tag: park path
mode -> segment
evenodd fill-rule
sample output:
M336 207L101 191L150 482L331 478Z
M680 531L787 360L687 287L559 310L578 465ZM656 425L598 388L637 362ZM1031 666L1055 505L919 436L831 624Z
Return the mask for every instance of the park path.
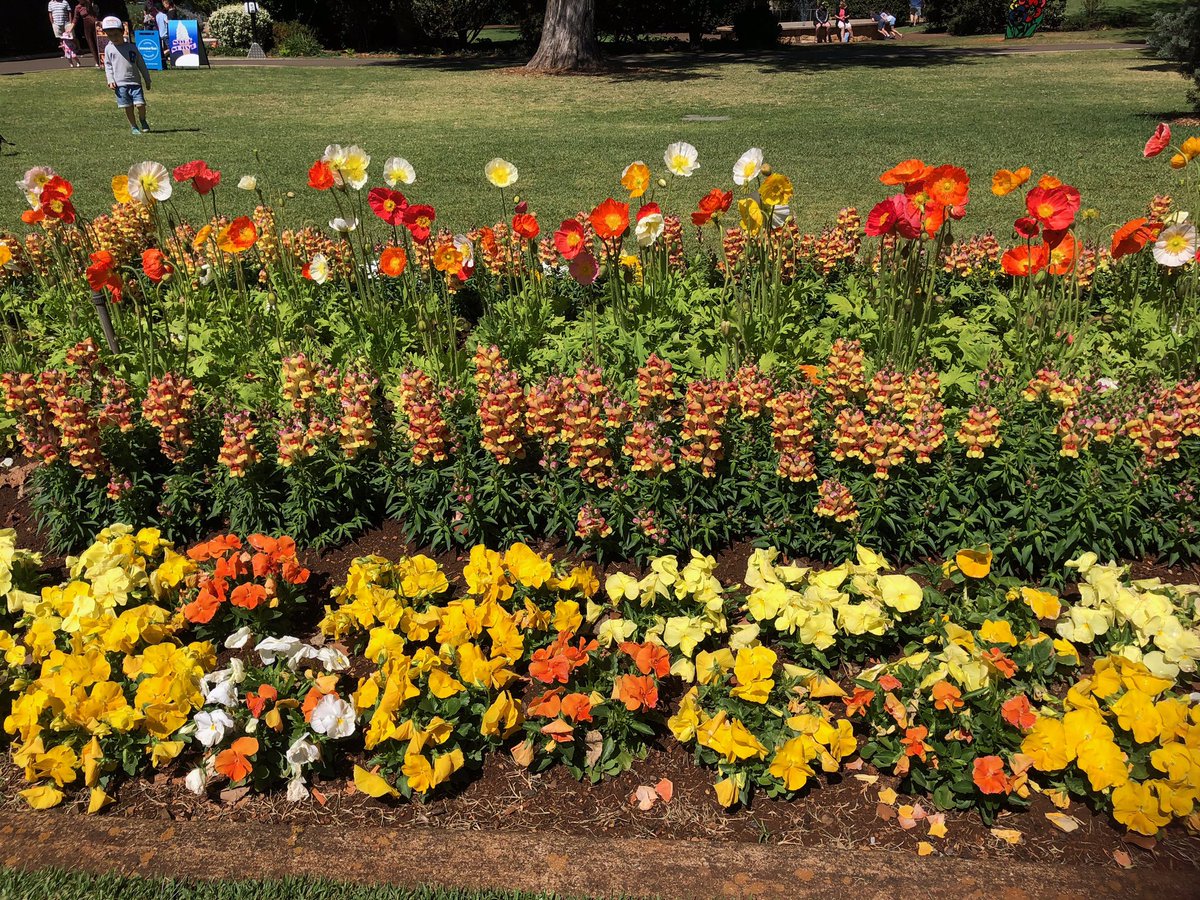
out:
M899 58L944 52L964 56L991 56L1145 50L1145 45L1140 43L1087 41L1026 45L1006 43L969 45L924 41L910 44L873 42L863 44L867 53L885 52ZM469 69L475 66L489 68L514 62L488 57L421 57L390 55L361 55L332 57L251 59L236 57L221 57L210 60L214 67L333 68L375 66L436 65L442 62L452 68ZM784 55L795 64L802 64L803 58L798 52L810 52L826 62L831 56L858 53L858 44L851 50L838 46L819 46L814 44L793 46L786 51L771 51L753 56L717 46L694 57L684 53L653 53L612 57L613 61L624 66L666 59L693 60L698 63ZM66 69L65 61L57 57L0 61L0 76L18 76ZM854 65L854 56L846 55L847 64ZM85 66L80 72L94 71Z
M922 857L893 851L817 850L790 846L628 838L581 837L545 832L472 831L431 828L248 822L155 820L24 811L0 813L0 865L33 869L50 866L99 873L229 879L249 877L274 878L293 875L406 885L428 884L471 889L502 888L580 896L656 896L668 900L707 897L812 898L963 900L1098 900L1142 897L1166 900L1196 896L1196 871L1080 866L1068 862L1032 863L999 858Z

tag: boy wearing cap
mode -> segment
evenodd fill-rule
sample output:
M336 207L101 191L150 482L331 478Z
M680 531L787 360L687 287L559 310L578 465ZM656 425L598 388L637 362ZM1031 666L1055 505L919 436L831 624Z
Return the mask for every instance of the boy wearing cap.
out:
M135 45L125 40L123 23L115 15L102 19L101 27L110 42L104 50L104 64L108 87L115 92L118 108L123 109L129 121L132 134L139 135L150 130L146 117L146 104L143 88L150 90L150 76L140 53Z

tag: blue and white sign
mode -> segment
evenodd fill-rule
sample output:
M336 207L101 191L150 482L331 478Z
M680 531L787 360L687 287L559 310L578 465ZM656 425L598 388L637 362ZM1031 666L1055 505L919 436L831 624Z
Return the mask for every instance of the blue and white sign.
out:
M194 67L199 68L201 60L198 23L194 20L170 20L168 24L169 54L172 66L178 68Z
M134 42L148 70L161 71L163 67L162 49L158 31L137 30L134 34Z

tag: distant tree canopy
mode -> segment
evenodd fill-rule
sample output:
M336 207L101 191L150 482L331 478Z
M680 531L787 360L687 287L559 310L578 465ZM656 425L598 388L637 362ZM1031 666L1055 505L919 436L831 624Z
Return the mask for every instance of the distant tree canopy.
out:
M1163 12L1155 15L1152 31L1148 40L1149 45L1159 58L1178 63L1182 75L1194 84L1187 97L1196 109L1200 111L1200 0L1184 0L1179 10L1174 12Z

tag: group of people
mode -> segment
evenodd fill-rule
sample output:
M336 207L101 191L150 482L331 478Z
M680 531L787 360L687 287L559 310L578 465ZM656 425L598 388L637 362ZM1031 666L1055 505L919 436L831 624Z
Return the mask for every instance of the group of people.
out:
M813 13L816 43L832 42L834 38L833 28L836 28L837 42L848 43L853 39L853 27L849 13L844 2L839 5L836 17L831 20L829 9L822 3L817 6ZM871 9L870 16L883 39L899 39L902 35L896 28L896 17L888 11ZM922 0L910 0L912 7L911 15L915 24L920 16Z
M120 21L122 34L126 41L131 40L133 27L124 0L48 0L49 21L64 57L71 68L82 68L83 64L79 59L80 41L84 41L97 69L102 67L101 58L110 39L102 24L105 19L114 18ZM156 30L163 45L165 58L168 39L168 21L179 17L173 0L146 0L142 23L145 28Z

